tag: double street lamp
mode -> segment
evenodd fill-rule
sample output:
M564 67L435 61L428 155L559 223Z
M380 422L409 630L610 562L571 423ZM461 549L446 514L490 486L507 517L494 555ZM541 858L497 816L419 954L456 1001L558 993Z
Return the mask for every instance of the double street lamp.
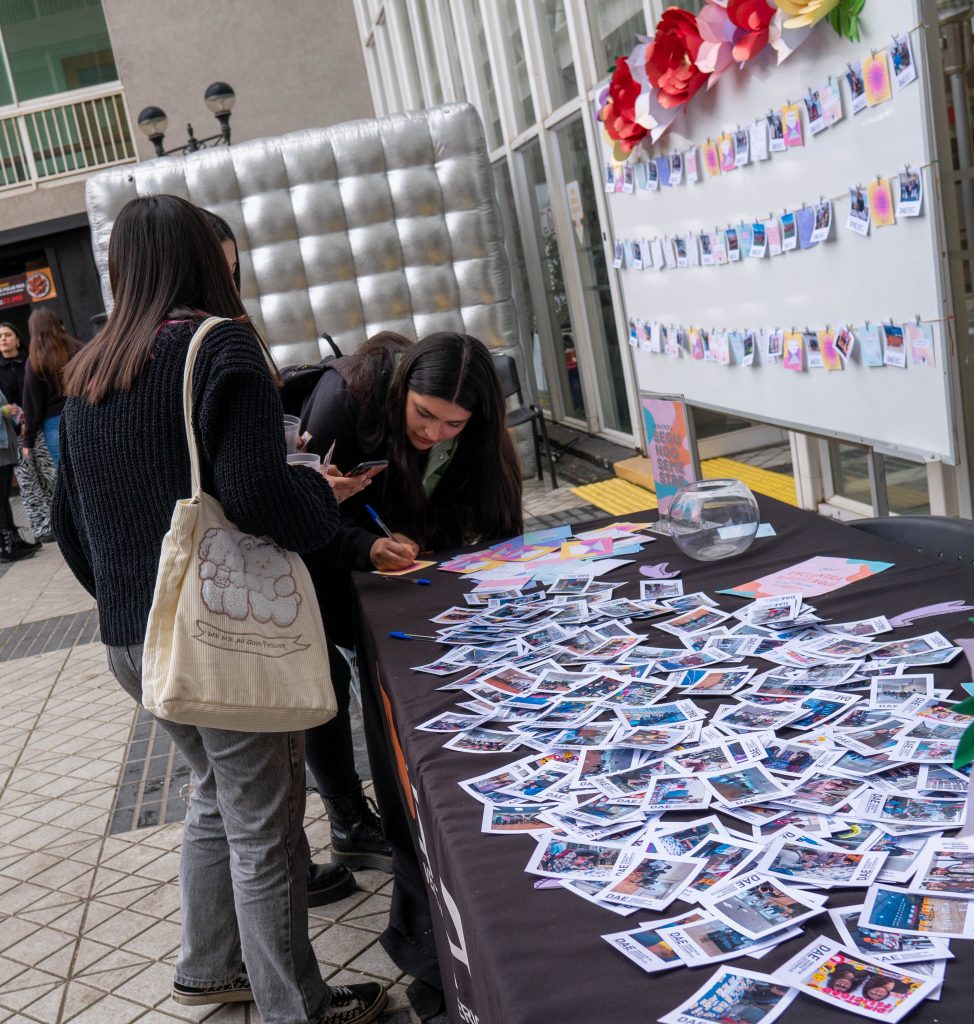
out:
M163 145L168 121L165 111L156 106L145 107L138 115L137 122L140 129L154 145L156 156L160 157L177 153L191 153L210 145L231 144L230 122L231 112L235 102L235 94L231 86L223 82L215 82L208 87L204 94L204 100L208 108L216 117L220 125L220 132L202 139L196 139L191 123L187 125L188 140L184 145L165 150Z

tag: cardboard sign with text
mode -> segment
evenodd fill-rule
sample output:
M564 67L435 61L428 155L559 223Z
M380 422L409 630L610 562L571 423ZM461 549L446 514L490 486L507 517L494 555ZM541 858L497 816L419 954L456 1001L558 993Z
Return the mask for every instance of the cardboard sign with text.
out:
M692 421L682 395L662 395L640 390L640 405L646 440L646 449L651 465L657 499L661 518L666 516L673 498L680 487L701 478L700 469Z

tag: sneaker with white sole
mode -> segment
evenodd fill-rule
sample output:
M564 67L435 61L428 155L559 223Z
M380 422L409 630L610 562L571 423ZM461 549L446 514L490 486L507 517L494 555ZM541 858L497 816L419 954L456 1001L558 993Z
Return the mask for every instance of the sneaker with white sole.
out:
M387 996L385 989L378 983L365 983L346 986L331 986L332 999L330 1008L321 1020L321 1024L368 1024L376 1019L386 1006Z
M229 1003L252 1002L254 998L248 977L244 975L224 985L209 987L194 987L173 982L171 995L173 1000L179 1004L192 1006Z

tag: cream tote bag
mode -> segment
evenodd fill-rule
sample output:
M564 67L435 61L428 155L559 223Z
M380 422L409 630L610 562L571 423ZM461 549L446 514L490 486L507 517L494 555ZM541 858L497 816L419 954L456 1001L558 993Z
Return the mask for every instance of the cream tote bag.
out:
M168 721L204 727L251 732L277 732L302 730L329 721L338 709L331 680L324 630L310 575L301 558L266 539L245 534L228 521L218 500L202 491L199 454L192 425L192 375L197 353L208 332L223 319L213 316L202 323L191 340L186 357L183 382L184 420L191 462L192 496L177 502L163 545L143 653L143 706L155 716Z

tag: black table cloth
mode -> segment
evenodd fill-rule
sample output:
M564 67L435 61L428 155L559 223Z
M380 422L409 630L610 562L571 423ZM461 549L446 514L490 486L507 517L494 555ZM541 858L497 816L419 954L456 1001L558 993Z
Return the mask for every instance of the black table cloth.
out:
M436 571L430 588L387 582L373 575L355 574L362 624L360 664L376 786L386 828L399 852L392 928L383 941L404 971L435 981L434 939L451 1023L508 1024L646 1024L675 1008L704 984L720 965L647 974L599 938L602 934L636 928L639 922L674 916L692 907L677 900L663 914L643 910L622 918L565 891L534 889L536 877L523 871L536 843L529 835L482 835L483 805L458 788L458 781L488 772L532 752L526 746L511 754L479 755L442 749L449 735L417 731L415 726L454 706L462 694L438 690L445 678L411 671L447 650L434 642L389 639L390 629L431 635L437 629L428 618L462 601L472 584L458 576ZM647 545L635 561L600 578L622 584L614 596L638 597L639 565L663 560L680 570L686 593L703 590L730 612L747 602L718 592L821 554L895 562L893 569L810 601L822 616L839 622L883 614L888 616L941 602L974 599L974 570L945 564L807 512L761 497L762 520L773 524L778 536L757 540L745 554L715 563L694 562L665 537ZM971 943L954 939L940 1002L926 1001L909 1019L918 1022L974 1020L964 978L974 965ZM802 936L784 943L760 960L742 956L724 964L769 974L819 933L838 940L827 914L808 921ZM974 635L968 611L923 618L884 636L897 640L939 629L950 640ZM849 1020L850 1015L800 994L785 1015L792 1024ZM965 696L958 684L970 678L966 658L958 657L951 665L933 670L937 687L953 686L958 699ZM828 908L862 902L866 889L832 890ZM630 626L661 646L675 646L673 637L653 629L648 621ZM713 813L667 815L667 822ZM706 699L699 703L711 712L721 701ZM771 664L750 658L746 663L766 670ZM652 515L638 514L625 519L647 521Z

